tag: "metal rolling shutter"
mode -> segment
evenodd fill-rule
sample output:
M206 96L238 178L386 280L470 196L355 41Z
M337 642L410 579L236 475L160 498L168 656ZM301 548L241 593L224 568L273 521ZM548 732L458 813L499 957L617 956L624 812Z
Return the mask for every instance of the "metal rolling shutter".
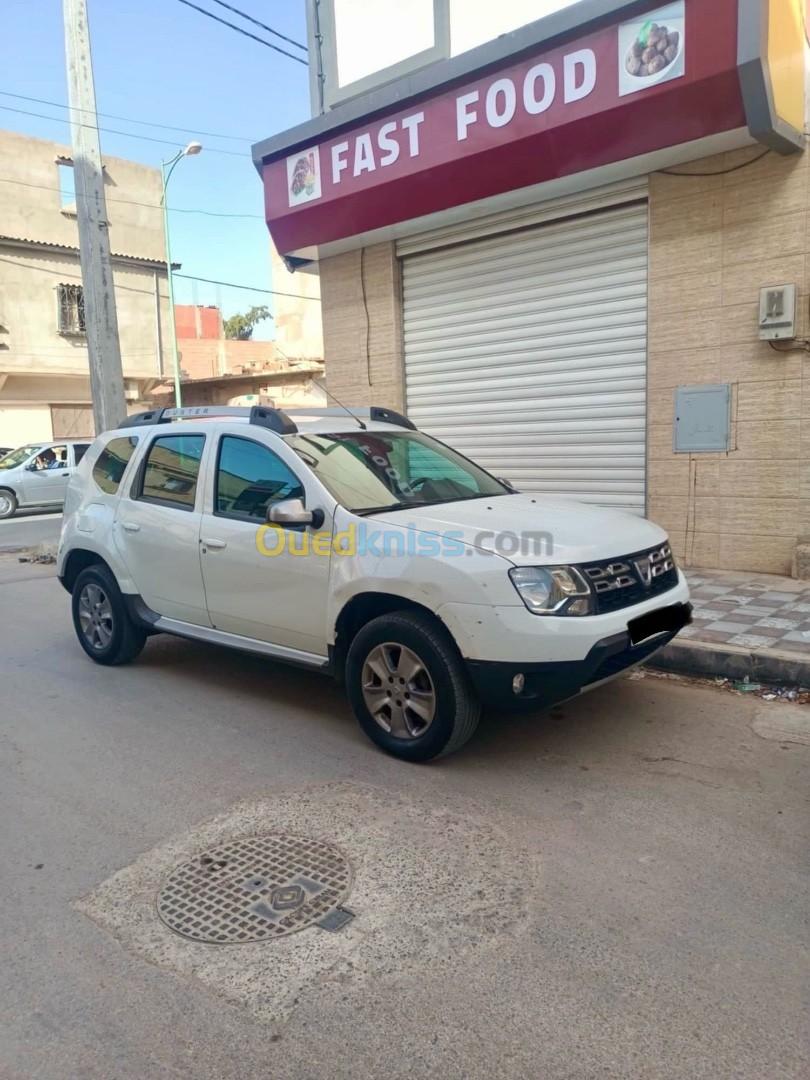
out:
M645 502L646 349L647 327L647 204L639 202L403 256L404 343L407 409L414 422L528 492L551 493L644 514Z

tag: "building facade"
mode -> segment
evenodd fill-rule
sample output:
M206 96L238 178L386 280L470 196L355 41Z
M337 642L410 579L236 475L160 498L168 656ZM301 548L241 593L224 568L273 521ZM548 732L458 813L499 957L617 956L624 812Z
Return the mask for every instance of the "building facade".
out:
M93 435L93 425L71 154L68 147L10 132L0 132L0 159L3 165L0 187L0 445L16 445L36 439ZM105 157L104 166L113 273L127 403L132 408L145 399L163 375L164 348L169 353L167 272L164 257L160 171L126 160Z
M645 513L665 526L684 564L789 574L799 538L810 532L810 409L808 209L810 178L805 150L806 13L803 0L578 0L533 23L534 4L511 0L487 7L443 0L378 3L360 35L351 29L367 7L354 0L324 0L310 9L313 119L254 146L274 242L290 264L320 274L327 384L343 400L403 406L417 423L524 489Z

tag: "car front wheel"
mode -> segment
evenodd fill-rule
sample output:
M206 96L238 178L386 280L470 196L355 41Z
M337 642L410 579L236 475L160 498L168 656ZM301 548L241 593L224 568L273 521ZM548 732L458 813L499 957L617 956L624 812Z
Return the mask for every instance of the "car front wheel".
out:
M452 638L436 620L419 612L402 611L378 617L364 626L352 641L346 662L346 684L348 696L361 727L371 740L391 755L413 762L423 762L458 749L471 737L478 723L480 707Z
M18 504L17 498L13 492L7 489L0 489L0 519L4 519L12 517L16 512Z
M113 575L107 567L99 564L82 571L76 579L72 592L72 610L74 626L80 645L91 659L102 665L118 665L130 662L141 652L147 636L146 632L132 621L127 611L120 591Z

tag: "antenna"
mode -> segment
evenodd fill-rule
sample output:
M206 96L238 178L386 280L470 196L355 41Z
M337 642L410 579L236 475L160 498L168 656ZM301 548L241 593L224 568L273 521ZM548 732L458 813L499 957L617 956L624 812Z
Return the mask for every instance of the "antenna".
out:
M359 426L361 430L367 430L367 425L357 416L341 401L323 385L313 378L312 382L325 393L327 397L335 401L337 405L345 411Z

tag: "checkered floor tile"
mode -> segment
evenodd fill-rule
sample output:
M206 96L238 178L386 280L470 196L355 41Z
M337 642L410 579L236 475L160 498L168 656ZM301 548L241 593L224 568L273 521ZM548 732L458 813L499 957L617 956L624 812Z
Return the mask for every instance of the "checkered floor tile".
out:
M768 575L696 569L686 571L694 607L693 624L682 631L680 636L713 643L728 643L756 650L767 649L801 654L810 658L810 582Z

